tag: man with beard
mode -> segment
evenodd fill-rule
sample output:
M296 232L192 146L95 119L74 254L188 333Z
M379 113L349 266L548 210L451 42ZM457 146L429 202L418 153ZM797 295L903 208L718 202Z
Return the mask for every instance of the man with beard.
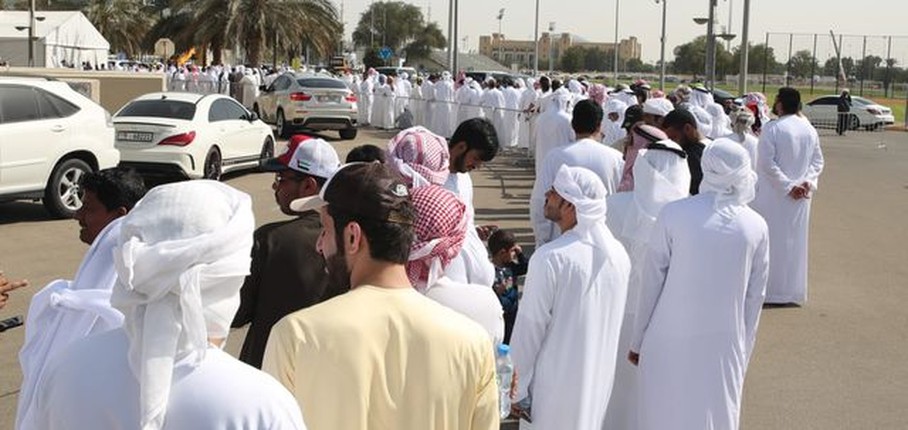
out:
M467 206L468 223L466 237L461 254L463 258L449 267L448 274L453 279L467 283L492 287L495 277L494 267L490 261L487 250L482 242L491 232L491 226L483 226L477 229L475 225L475 216L473 202L473 185L469 172L479 168L485 162L489 162L498 154L499 142L493 122L486 118L473 118L459 125L448 145L450 157L449 175L445 183L444 187L458 196Z
M703 177L700 161L704 150L711 140L702 135L698 128L698 122L692 112L684 108L677 108L664 117L662 127L667 137L681 146L687 155L687 160L691 174L690 189L690 195L698 195L699 187Z
M420 294L410 284L405 265L410 257L416 215L406 186L384 165L377 163L357 163L344 166L327 182L320 195L294 201L290 207L298 212L319 208L323 229L317 247L326 260L331 284L350 285L350 291L329 301L291 314L275 325L265 353L264 368L292 392L300 404L310 428L362 430L373 428L411 430L468 428L490 430L499 428L498 401L492 345L485 330L468 318Z
M19 354L23 375L17 416L18 428L32 428L35 419L34 402L40 391L40 382L50 367L52 359L71 344L92 334L119 327L122 323L122 315L110 306L110 296L118 277L114 269L113 251L117 244L123 218L147 192L143 181L134 171L112 168L85 175L80 182L83 203L73 216L80 226L79 239L90 246L73 280L56 279L32 297L26 322L25 342Z
M282 212L294 218L261 226L255 231L251 270L241 289L241 305L232 323L235 328L251 324L238 359L260 369L267 340L273 325L287 314L318 303L343 291L326 290L326 278L323 262L316 249L316 243L321 230L318 213L314 211L296 213L289 207L293 200L318 194L325 181L339 166L338 156L332 146L323 140L296 134L285 153L266 162L262 168L276 173L272 186L276 201Z

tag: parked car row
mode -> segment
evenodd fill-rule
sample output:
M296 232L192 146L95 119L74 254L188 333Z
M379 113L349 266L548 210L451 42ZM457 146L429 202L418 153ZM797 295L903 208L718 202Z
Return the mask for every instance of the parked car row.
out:
M72 89L67 83L48 78L4 75L0 77L0 178L0 202L24 199L41 200L49 213L56 217L71 217L82 205L79 181L87 173L120 165L134 168L146 178L217 179L227 172L258 167L261 161L274 156L275 142L271 127L230 97L218 94L162 93L147 94L130 101L112 116L101 106Z

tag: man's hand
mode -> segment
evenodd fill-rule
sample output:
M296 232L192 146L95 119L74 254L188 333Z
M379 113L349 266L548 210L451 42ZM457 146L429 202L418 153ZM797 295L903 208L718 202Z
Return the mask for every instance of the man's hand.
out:
M629 351L628 357L628 361L635 366L639 366L639 353L638 353L634 351Z
M498 229L498 225L485 225L481 226L476 226L476 231L478 235L482 241L487 241L489 237L494 231Z
M791 199L797 200L809 198L809 184L805 189L804 184L797 186L793 187L788 194Z
M28 280L10 281L6 278L2 272L0 272L0 308L3 308L6 304L9 298L9 292L24 287L28 286Z

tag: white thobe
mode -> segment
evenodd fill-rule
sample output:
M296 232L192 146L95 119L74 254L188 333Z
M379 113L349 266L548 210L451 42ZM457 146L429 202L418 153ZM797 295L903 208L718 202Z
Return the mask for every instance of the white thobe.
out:
M504 336L504 323L502 306L494 290L489 286L470 284L455 281L443 275L434 285L428 288L425 294L429 298L467 317L481 325L488 332L493 345L497 346L503 342Z
M51 283L34 295L30 304L25 326L25 341L18 357L23 375L19 398L16 428L25 429L34 428L34 415L33 402L40 389L43 376L53 358L72 343L88 336L122 326L123 314L110 306L110 296L117 279L113 259L113 250L117 245L122 217L109 222L93 241L72 281L58 280Z
M217 348L209 347L197 367L193 365L198 353L192 353L175 363L163 429L275 429L301 430L305 428L298 404L290 393L272 377L239 361ZM36 428L47 430L111 429L115 430L138 429L140 420L140 395L138 382L128 363L128 340L122 328L93 336L76 344L59 356L56 365L48 371L46 388L38 396L36 407L39 418Z
M468 114L469 118L481 118L485 117L481 104L483 92L481 88L475 87L471 87L472 92L472 96L470 100L470 106Z
M414 117L414 125L422 126L427 128L425 125L425 102L423 99L423 88L419 85L413 85L411 93L410 105L410 109Z
M453 133L453 123L456 119L456 113L454 109L454 94L453 83L449 80L442 80L435 84L435 100L432 117L434 124L432 131L441 136L449 139Z
M393 129L395 125L395 117L394 106L396 98L394 91L389 85L385 84L380 86L376 90L375 108L373 114L373 124L376 128L387 129Z
M819 177L824 167L824 160L816 130L805 117L795 115L788 115L764 125L757 148L758 154L757 168L758 178L756 198L750 205L764 217L770 229L770 253L772 264L770 271L766 303L805 303L807 299L808 261L808 236L811 199L794 200L787 195L793 187L808 181L812 190L816 190Z
M594 140L588 138L580 140L568 145L556 148L549 152L544 161L542 169L537 173L530 199L530 219L534 233L536 246L540 246L558 237L560 232L555 224L544 217L545 193L552 187L559 168L563 165L574 167L582 167L588 169L597 175L605 186L608 195L615 193L623 172L624 164L621 153Z
M248 109L252 109L253 106L259 94L257 82L254 76L248 74L243 76L240 82L242 90L242 104Z
M482 108L484 117L489 119L495 128L499 142L503 142L504 115L505 101L503 93L496 88L485 90L482 95L480 101Z
M467 85L462 85L456 92L455 97L455 101L457 105L457 118L456 123L458 125L469 119L473 118L472 114L476 111L469 105L472 103L473 95L473 90Z
M642 274L642 289L630 350L639 352L640 408L640 430L689 429L729 430L738 428L742 391L747 365L753 349L765 291L769 260L767 225L756 212L745 206L734 207L732 216L721 215L715 208L715 193L706 192L690 198L670 203L663 208L652 230Z
M495 269L489 258L487 249L476 231L473 201L473 190L472 181L468 173L450 174L443 187L459 197L466 206L466 213L468 217L465 239L460 252L449 264L445 271L445 275L458 282L492 287L495 280Z
M513 148L517 146L518 142L519 118L519 113L521 93L517 88L509 87L502 91L505 103L505 111L503 111L502 136L501 146L505 148Z
M611 392L615 368L618 342L624 311L630 265L628 256L618 241L609 233L604 243L593 246L584 242L575 231L567 231L559 238L538 249L531 258L523 294L511 340L512 355L518 378L517 399L532 398L531 411L534 430L570 429L575 430L600 430Z
M518 147L527 149L531 148L535 148L535 125L538 114L537 112L528 112L531 108L535 108L539 96L537 91L532 88L526 88L521 95L518 108L522 111L519 116Z
M398 115L408 108L410 102L412 91L412 85L410 81L401 79L396 82L397 95L396 104L397 106L395 111L396 115Z
M436 134L438 134L436 129L434 128L436 125L434 121L435 105L435 84L427 79L423 82L422 89L422 96L424 100L424 113L423 117L424 127Z
M372 123L372 115L374 99L374 86L371 79L366 79L360 83L360 102L358 106L359 110L358 111L359 117L358 121L360 125L368 125Z
M739 143L746 149L750 157L751 165L752 169L757 173L757 168L756 164L758 159L758 153L757 149L758 145L758 138L748 132L743 134L733 133L722 137L725 137Z
M575 140L575 136L571 123L571 116L563 110L555 108L550 106L548 110L539 116L536 125L536 142L534 154L535 160L535 171L537 175L542 171L543 162L547 154L555 148L566 145Z

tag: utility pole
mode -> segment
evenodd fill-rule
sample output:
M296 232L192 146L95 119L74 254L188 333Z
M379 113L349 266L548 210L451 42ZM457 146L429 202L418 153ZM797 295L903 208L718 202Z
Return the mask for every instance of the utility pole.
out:
M742 30L742 39L740 52L741 56L740 64L738 88L741 95L746 94L747 90L747 84L749 61L749 32L750 6L751 0L744 0L744 12Z
M35 0L29 0L29 13L28 36L28 67L34 67L35 65L34 52L35 22Z
M539 75L539 15L540 0L536 0L535 18L534 33L534 64L533 62L534 77Z
M616 0L615 25L614 50L614 84L617 85L618 83L618 76L619 46L619 22L620 0Z
M707 45L706 70L707 87L711 90L714 88L715 74L714 63L713 61L715 57L715 45L716 41L714 21L715 21L715 8L717 4L717 0L709 0L709 8L707 28Z

